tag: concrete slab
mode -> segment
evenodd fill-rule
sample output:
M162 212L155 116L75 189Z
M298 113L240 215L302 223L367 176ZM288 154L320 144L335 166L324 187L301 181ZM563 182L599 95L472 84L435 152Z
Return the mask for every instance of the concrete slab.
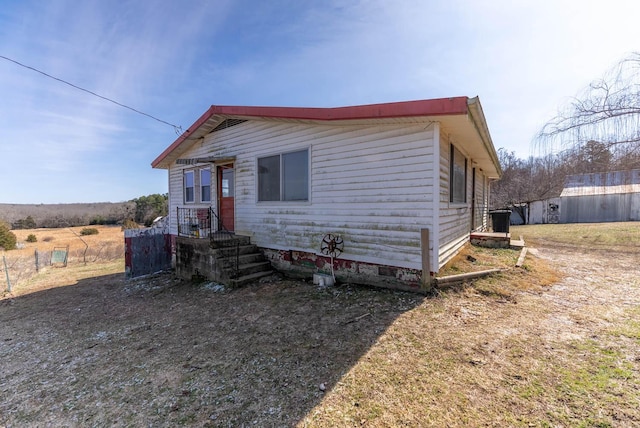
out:
M489 248L509 248L511 240L510 234L506 233L484 232L475 232L470 234L470 241L472 245Z

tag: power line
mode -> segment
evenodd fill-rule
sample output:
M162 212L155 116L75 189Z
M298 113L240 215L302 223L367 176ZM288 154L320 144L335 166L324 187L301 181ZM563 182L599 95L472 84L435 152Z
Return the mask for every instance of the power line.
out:
M150 118L159 122L173 127L177 135L182 134L182 127L175 125L163 120L141 111L121 103L83 88L64 80L53 76L33 67L29 66L7 57L0 55L1 58L25 68L36 72L50 78L97 97L102 99Z

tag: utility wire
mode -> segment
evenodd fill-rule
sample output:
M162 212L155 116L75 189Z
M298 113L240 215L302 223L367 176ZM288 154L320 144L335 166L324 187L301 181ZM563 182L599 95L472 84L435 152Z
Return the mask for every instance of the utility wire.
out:
M0 58L8 61L28 69L65 84L82 91L117 105L153 119L161 123L171 126L178 135L182 134L182 127L173 124L136 109L91 91L83 88L59 78L55 77L33 67L29 66L7 57L0 55Z

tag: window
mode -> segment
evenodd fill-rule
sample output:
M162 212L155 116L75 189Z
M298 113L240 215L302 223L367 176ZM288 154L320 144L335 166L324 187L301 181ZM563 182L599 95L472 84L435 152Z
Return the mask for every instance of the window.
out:
M222 178L221 187L222 197L233 197L235 192L234 187L234 173L233 169L226 169L222 171Z
M466 191L467 173L467 160L461 152L452 145L450 147L450 203L466 203L467 199Z
M211 173L210 169L200 169L200 184L201 188L200 195L200 202L211 202Z
M191 202L191 203L195 201L194 173L193 171L185 171L183 179L184 185L184 202L187 203Z
M309 149L299 151L286 153L260 158L258 158L258 201L309 201Z

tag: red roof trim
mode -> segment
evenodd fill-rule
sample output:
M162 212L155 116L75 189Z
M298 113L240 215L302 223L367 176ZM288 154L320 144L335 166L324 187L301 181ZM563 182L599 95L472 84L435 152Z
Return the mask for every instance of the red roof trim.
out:
M155 168L165 158L184 141L196 130L205 123L215 113L212 113L214 106L211 106L200 118L185 131L166 149L153 161L151 165Z
M290 119L328 121L406 117L468 114L468 96L459 97L412 101L331 108L281 107L235 106L212 106L186 131L159 156L152 163L152 167L156 167L161 162L174 150L210 118L215 115L246 117L256 117Z
M227 106L212 106L209 111L214 114L238 116L261 117L315 120L347 120L403 117L461 114L467 114L467 97L413 101L331 108L280 107Z

